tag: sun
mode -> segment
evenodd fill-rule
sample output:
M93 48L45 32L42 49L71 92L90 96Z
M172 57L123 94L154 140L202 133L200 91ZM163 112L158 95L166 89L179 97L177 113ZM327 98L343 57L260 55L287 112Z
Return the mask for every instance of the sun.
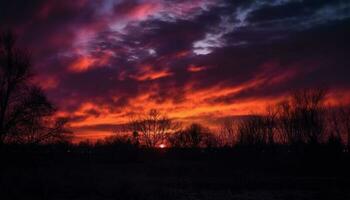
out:
M161 144L160 143L159 148L164 149L162 148L166 148L166 145L165 144Z

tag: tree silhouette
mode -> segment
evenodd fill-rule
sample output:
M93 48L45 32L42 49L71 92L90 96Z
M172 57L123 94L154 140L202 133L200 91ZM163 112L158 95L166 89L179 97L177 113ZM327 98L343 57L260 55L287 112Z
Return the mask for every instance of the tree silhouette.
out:
M267 136L267 144L272 145L276 143L276 135L277 121L277 117L278 111L276 108L272 106L268 106L266 110L266 114L263 116L264 124L264 131Z
M178 148L189 148L210 147L216 147L218 143L217 138L211 133L210 132L208 128L206 128L199 124L195 123L194 123L190 125L185 129L180 131L178 131L172 134L168 137L168 140L171 145L172 146Z
M195 147L199 147L203 138L203 127L201 125L197 124L192 124L186 129L185 133L187 136L187 138L188 146L193 148Z
M238 136L237 141L238 145L245 146L260 146L266 144L267 139L267 135L265 131L265 124L264 119L262 116L258 116L254 115L246 119L243 119L240 124L239 122L238 129Z
M167 139L170 144L173 148L187 148L188 146L188 141L186 132L182 130L181 130L169 135Z
M177 124L175 123L169 118L158 110L152 109L147 114L141 115L132 119L130 123L130 128L133 135L139 139L141 144L145 145L147 148L151 148L161 144L161 143L165 142L171 132L174 132L177 128Z
M234 119L229 118L225 118L220 125L220 127L218 137L220 144L220 146L229 147L233 147L236 142L237 138L237 127L235 122Z
M306 89L297 91L292 94L290 99L280 105L279 118L281 132L285 137L288 143L293 144L300 144L304 143L313 144L319 144L323 138L325 131L326 124L325 121L325 114L326 108L324 102L326 94L326 89L317 88L315 89Z
M29 53L16 47L16 38L12 32L9 31L2 34L0 38L0 124L0 143L8 142L25 143L35 143L50 142L64 139L68 139L68 135L69 131L66 129L67 119L59 118L55 119L53 116L57 109L48 100L42 90L38 86L31 84L31 77L33 76Z

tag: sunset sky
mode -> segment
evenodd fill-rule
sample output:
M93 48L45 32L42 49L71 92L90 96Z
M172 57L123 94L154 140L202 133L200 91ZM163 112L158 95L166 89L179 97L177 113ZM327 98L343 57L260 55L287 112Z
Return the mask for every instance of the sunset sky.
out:
M342 0L197 0L190 1L170 0L66 0L1 0L0 5L0 29L14 29L19 38L19 45L28 49L32 53L34 69L37 75L34 80L45 89L50 99L58 106L60 115L69 116L72 120L72 126L78 138L98 138L108 135L119 124L127 123L130 116L134 113L140 113L155 108L167 113L172 118L185 122L215 123L228 116L240 116L263 111L265 106L281 100L291 90L308 87L326 86L331 92L329 99L346 103L350 103L350 1Z

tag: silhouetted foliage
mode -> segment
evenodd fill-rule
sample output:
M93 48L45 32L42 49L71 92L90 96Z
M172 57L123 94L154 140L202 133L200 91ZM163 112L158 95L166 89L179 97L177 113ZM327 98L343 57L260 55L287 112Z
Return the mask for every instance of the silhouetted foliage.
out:
M221 124L220 123L220 127L218 135L218 141L220 146L223 147L232 147L236 144L237 140L237 125L234 120L234 119L229 118L225 118Z
M247 119L243 120L242 121L238 126L238 133L237 144L241 146L261 146L265 144L266 144L267 139L267 135L266 135L264 130L265 126L264 122L263 117L259 116L252 116Z
M173 148L185 148L189 147L188 143L188 139L187 132L180 130L182 131L178 131L170 135L169 135L167 139L170 144Z
M146 114L135 117L131 120L130 124L130 130L133 134L133 137L138 139L140 144L144 145L148 148L155 147L160 144L165 142L171 132L173 132L178 128L176 123L175 123L169 118L165 115L159 112L158 110L152 109Z
M0 124L0 143L8 142L21 143L38 143L53 142L68 139L70 132L66 129L67 119L57 118L56 120L53 116L56 110L54 106L48 100L41 89L31 83L32 71L32 67L29 53L15 47L16 38L12 32L4 32L0 38Z
M327 121L328 125L328 129L327 131L330 138L330 139L334 140L335 138L341 142L341 146L345 144L347 150L349 149L350 139L350 111L349 107L345 106L339 106L339 107L331 109L328 115Z
M97 141L96 146L102 147L103 146L108 146L119 149L123 149L134 148L138 147L136 143L135 145L132 141L132 138L131 138L126 135L121 135L123 136L110 136L105 138L105 139Z
M271 146L277 143L278 138L277 131L277 126L278 122L277 117L277 111L275 107L270 106L266 108L266 113L262 115L255 115L251 116L246 119L242 119L238 124L237 133L237 144L241 146L256 146L260 147L267 146Z
M219 141L217 136L208 129L205 130L207 131L202 132L202 140L201 145L202 143L202 147L207 148L215 148L219 147L220 142Z
M203 139L204 135L203 136L204 131L202 126L198 124L191 124L185 131L186 138L186 142L189 148L190 147L195 148L195 147L199 147Z
M282 135L287 143L294 145L295 144L320 144L322 139L325 134L325 129L326 125L325 120L325 113L326 109L324 105L324 101L326 93L326 90L322 89L305 89L294 92L291 96L290 99L284 102L280 106L279 119L279 127Z
M199 124L194 123L190 125L185 129L172 134L168 137L168 141L172 147L181 148L189 148L210 147L216 147L218 144L217 138L210 132L208 128L206 128Z
M263 116L264 125L263 130L264 128L264 134L267 135L267 144L269 145L273 145L279 140L278 135L276 132L277 130L277 125L278 121L277 118L278 112L277 108L276 108L272 106L268 106L266 110L266 114L264 115Z

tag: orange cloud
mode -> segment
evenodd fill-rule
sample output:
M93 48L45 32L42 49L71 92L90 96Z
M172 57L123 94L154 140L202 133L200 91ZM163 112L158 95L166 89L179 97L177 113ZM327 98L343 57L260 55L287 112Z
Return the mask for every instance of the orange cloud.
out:
M82 57L80 58L79 58L72 63L69 68L71 70L69 71L76 72L82 72L87 70L92 67L95 62L95 59L88 57Z
M149 80L153 80L169 76L171 75L171 73L165 70L165 71L152 72L148 73L135 77L137 80L142 81Z
M76 73L78 73L86 71L97 67L101 67L107 65L108 65L109 61L113 55L113 53L109 52L105 52L99 57L94 57L90 55L83 55L73 61L69 67L69 71Z
M202 66L191 65L189 66L188 66L187 70L190 72L197 72L202 71L206 69L206 67Z
M158 70L157 70L153 67L149 65L142 65L140 71L135 75L130 75L130 77L135 79L139 81L154 80L161 78L167 77L172 75L173 74L166 69Z

